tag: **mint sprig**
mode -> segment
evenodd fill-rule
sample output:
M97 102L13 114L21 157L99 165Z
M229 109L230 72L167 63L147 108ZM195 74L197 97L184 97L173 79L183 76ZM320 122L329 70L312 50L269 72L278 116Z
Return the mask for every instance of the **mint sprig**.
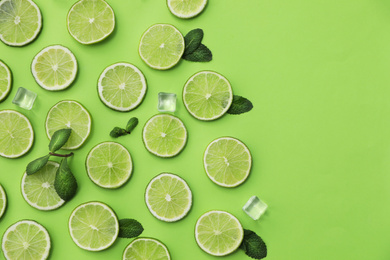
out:
M235 95L233 97L233 101L231 106L227 112L229 114L236 115L248 112L253 109L253 104L248 99L241 96Z
M212 60L212 53L202 42L204 34L203 30L198 28L193 30L192 30L184 37L185 43L185 50L183 55L182 58L189 61L198 62L208 62Z
M138 236L141 235L144 229L140 223L137 220L133 219L123 219L119 220L119 232L118 237L123 238L133 238Z
M138 120L136 117L132 117L128 122L125 128L115 127L113 129L110 133L110 136L114 138L117 138L121 136L130 134L138 124Z
M54 183L54 187L59 197L65 201L68 201L73 198L76 193L78 185L76 180L69 167L67 163L67 159L66 157L62 159L60 166L57 170Z
M254 259L261 259L266 257L267 255L267 248L265 243L260 236L259 236L254 232L253 231L244 229L244 236L242 244L240 245L240 249L241 249L250 257Z

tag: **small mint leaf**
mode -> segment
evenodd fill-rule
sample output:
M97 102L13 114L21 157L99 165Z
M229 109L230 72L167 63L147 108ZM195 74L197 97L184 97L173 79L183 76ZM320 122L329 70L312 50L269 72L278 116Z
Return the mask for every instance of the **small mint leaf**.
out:
M132 117L128 122L126 126L126 131L130 134L133 130L138 124L138 119L136 117Z
M192 53L197 49L198 49L200 45L204 35L203 30L198 28L198 29L191 30L184 38L185 42L185 48L184 55L188 55Z
M49 151L53 153L60 149L68 140L71 134L72 130L70 129L62 129L55 131L51 138L51 140L49 144Z
M137 220L133 219L123 219L119 220L119 232L118 237L125 238L133 238L139 236L143 231L144 230L142 226Z
M208 62L212 60L212 55L211 51L204 45L202 43L195 51L189 54L183 56L183 59L190 61L197 62Z
M50 157L50 155L46 155L46 156L41 157L29 163L26 168L26 172L29 176L30 175L35 173L44 167L47 163Z
M244 229L244 236L242 244L240 245L240 249L244 250L246 254L250 257L254 259L261 259L266 257L267 255L267 248L265 242L254 232L253 231Z
M253 104L247 99L243 97L236 95L233 96L233 101L231 106L227 112L229 114L237 115L240 114L248 112L253 108Z
M76 193L78 185L77 184L76 180L68 166L67 162L67 158L63 158L59 167L56 173L54 184L54 187L56 191L60 198L66 201L68 201L73 198Z
M127 135L128 134L126 130L118 127L114 127L114 129L110 132L110 136L114 138L117 138L123 135Z

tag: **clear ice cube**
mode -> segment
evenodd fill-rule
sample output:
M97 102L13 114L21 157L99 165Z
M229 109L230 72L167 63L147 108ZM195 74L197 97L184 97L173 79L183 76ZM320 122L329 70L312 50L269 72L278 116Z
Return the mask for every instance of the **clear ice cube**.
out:
M163 112L175 112L176 108L176 94L170 93L160 92L158 95L158 111Z
M256 196L252 196L243 207L243 211L254 220L257 220L263 215L266 210L268 206L267 204L262 201Z
M27 110L31 110L32 107L37 96L37 94L33 92L22 87L19 87L15 96L12 102L12 103L17 105L22 108Z

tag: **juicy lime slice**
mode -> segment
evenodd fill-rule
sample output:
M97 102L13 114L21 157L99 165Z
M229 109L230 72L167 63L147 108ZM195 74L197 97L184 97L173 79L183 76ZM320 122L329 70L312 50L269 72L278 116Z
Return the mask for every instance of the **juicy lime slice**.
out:
M180 60L184 52L185 46L183 37L179 30L173 26L169 24L157 24L150 27L143 35L140 42L139 47L139 53L142 59L146 64L152 68L160 70L165 70L171 68L177 64Z
M145 78L141 71L138 68L131 64L125 63L117 63L106 68L101 75L98 82L98 90L99 96L105 105L115 110L122 111L129 111L137 107L142 101L146 93L147 87Z
M43 260L48 258L51 246L50 238L49 234L45 228L37 222L29 220L21 220L8 228L5 233L2 240L2 248L5 258L9 260Z
M204 156L204 165L207 175L215 183L224 187L235 187L243 183L247 178L250 172L252 163L252 158L249 150L246 145L237 139L229 137L222 137L211 142L206 149Z
M12 46L23 46L33 41L37 36L41 30L42 24L42 20L41 13L37 5L33 1L29 0L4 0L0 2L0 39L6 44Z
M72 150L78 148L85 142L89 135L91 130L91 123L92 119L88 111L79 103L75 101L63 100L65 101L61 101L52 107L48 113L46 120L46 133L49 138L58 130L66 128L71 128L72 132L69 139L62 149Z
M7 66L0 60L0 102L4 100L6 98L10 91L11 90L12 80L11 72Z
M181 152L185 146L187 138L187 131L182 121L178 118L174 116L166 114L159 114L151 118L145 125L143 131L143 139L146 149L150 152L160 157L171 157L175 156Z
M196 242L202 250L211 255L218 256L222 256L227 255L237 250L241 243L244 235L242 226L238 219L230 213L223 211L211 211L202 215L198 220L196 224L195 231Z
M49 46L44 49L37 54L34 59L32 63L32 73L37 83L43 88L51 91L62 90L70 86L74 80L76 76L77 72L77 63L76 59L74 55L68 48L58 45Z
M6 194L1 184L0 185L0 219L4 214L6 209L7 203L7 199Z
M216 119L222 117L231 106L233 99L233 95L231 86L228 80L223 76L215 72L209 71L201 71L192 76L185 84L183 92L183 101L185 106L191 115L200 120L205 120L207 121Z
M31 149L34 139L34 134L32 126L28 118L19 112L11 110L2 110L0 113L0 156L8 158L16 158L21 156L27 153Z
M146 189L145 198L146 203L149 210L155 217L163 221L170 222L178 221L186 216L191 208L192 204L192 194L190 189L186 182L183 179L176 175L168 173L162 173L151 180Z
M126 248L123 255L123 260L171 260L170 255L168 250L166 246L158 240L150 238L137 238L130 243Z
M89 153L86 160L86 168L88 175L93 182L99 186L105 188L117 188L121 186L127 182L131 175L133 166L132 161L131 155L125 147L118 143L112 142L104 142L94 147Z
M83 44L93 44L101 41L108 37L113 31L115 26L115 18L114 13L111 7L103 0L80 0L73 5L68 14L67 18L67 22L68 30L74 39Z
M85 250L92 251L100 251L106 249L112 245L118 237L119 229L119 223L115 214L111 208L100 202L88 202L77 207L72 213L69 220L69 228L71 236L76 245Z
M22 194L27 203L33 207L37 209L47 211L56 209L62 206L66 202L60 198L56 192L54 186L54 182L56 174L57 169L59 168L59 164L57 162L49 161L44 167L37 172L32 175L24 174L21 185Z
M169 9L171 13L180 18L191 18L196 16L202 12L205 7L207 3L207 0L167 0L167 4Z

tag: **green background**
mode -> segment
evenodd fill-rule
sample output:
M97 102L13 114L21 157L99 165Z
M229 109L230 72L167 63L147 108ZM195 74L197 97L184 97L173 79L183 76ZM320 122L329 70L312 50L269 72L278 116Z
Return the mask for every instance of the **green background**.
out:
M35 133L35 142L31 152L19 159L0 158L0 181L9 195L9 207L0 222L0 235L10 225L21 219L35 219L46 227L52 238L51 259L121 259L123 250L131 240L119 239L110 249L98 253L83 251L74 244L69 235L67 225L71 211L81 203L94 200L103 201L112 207L120 218L134 218L142 222L145 229L143 236L158 238L167 245L173 259L217 259L203 252L197 245L194 238L194 226L198 216L211 209L227 210L239 218L245 228L253 230L263 237L268 247L268 260L295 259L363 259L382 260L390 258L390 188L390 159L390 101L390 2L386 0L288 0L244 0L211 0L203 13L192 20L182 20L171 15L164 0L108 0L116 15L116 27L114 33L103 42L90 46L82 46L68 34L66 27L66 14L75 0L35 0L43 14L43 30L35 42L22 48L8 47L0 42L0 58L12 69L14 80L13 89L6 101L0 104L0 109L14 109L23 113L31 120ZM91 113L93 120L93 131L84 146L76 151L70 165L79 183L79 189L75 198L61 208L52 212L41 212L29 206L23 199L20 192L21 177L28 162L46 153L48 142L44 128L45 115L51 106L63 99L73 99L81 102ZM156 71L147 67L138 56L138 43L143 32L154 23L172 23L184 34L195 28L201 28L205 31L204 43L213 51L214 59L209 63L194 63L182 61L170 71ZM227 115L213 122L201 122L190 116L184 107L181 96L183 85L190 76L201 70L214 70L226 76L232 84L234 93L247 97L254 103L254 109L249 113L238 116ZM107 190L97 187L88 179L84 165L87 154L92 147L103 141L113 140L108 135L113 126L124 125L131 116L139 117L140 124L131 135L115 140L127 147L133 158L135 167L131 179L124 187L117 190ZM188 145L180 155L172 159L160 159L147 152L142 143L141 135L142 127L148 118L157 113L157 94L162 91L176 93L178 97L178 108L175 114L183 120L189 131ZM209 142L221 136L237 137L247 144L253 155L252 173L243 185L232 189L222 188L212 183L205 174L202 163L203 153ZM148 91L142 105L129 113L115 112L102 104L98 98L96 82L104 67L120 61L133 63L142 70L148 80ZM151 178L164 171L176 173L184 178L191 187L194 197L192 210L186 218L176 223L164 223L154 218L144 204L144 189ZM78 60L79 70L76 81L69 89L59 92L49 92L39 87L35 82L30 71L30 62L41 49L51 44L61 44L71 49ZM251 195L257 195L269 205L268 212L258 221L253 221L240 209ZM38 97L31 112L21 109L10 103L18 88L22 86L36 92ZM248 259L241 250L224 259Z

